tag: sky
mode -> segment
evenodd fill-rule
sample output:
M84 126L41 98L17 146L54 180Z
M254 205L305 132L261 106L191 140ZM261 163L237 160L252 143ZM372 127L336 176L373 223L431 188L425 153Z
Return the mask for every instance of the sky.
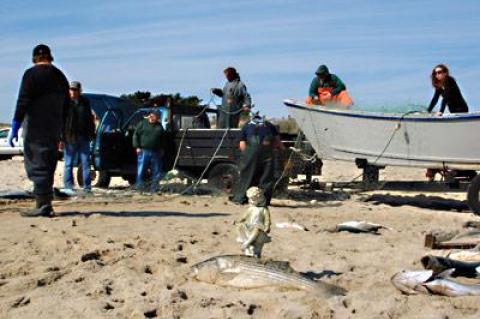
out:
M36 44L44 43L50 46L57 66L63 70L69 80L81 81L85 91L115 95L146 90L156 93L177 93L200 96L206 104L210 99L210 88L224 86L223 69L228 66L236 67L252 96L256 109L270 117L287 116L287 110L282 101L287 98L304 99L316 68L324 63L345 82L356 108L389 111L397 110L410 106L420 107L428 104L433 93L429 78L432 68L439 63L447 64L472 110L480 110L480 42L480 2L476 0L408 0L396 1L374 0L369 1L239 0L234 1L210 0L196 1L174 0L119 1L103 0L61 1L3 0L0 9L0 56L2 60L0 75L0 122L9 122L12 117L23 71L31 66L31 51Z

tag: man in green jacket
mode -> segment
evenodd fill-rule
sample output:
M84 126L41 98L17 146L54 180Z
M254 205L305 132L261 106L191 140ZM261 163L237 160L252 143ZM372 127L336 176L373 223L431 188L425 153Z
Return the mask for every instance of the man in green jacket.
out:
M139 122L134 132L133 139L133 146L136 150L138 158L137 175L135 189L138 190L143 190L145 187L144 177L147 170L150 169L151 177L150 191L154 193L158 192L158 185L163 173L163 163L165 131L159 121L160 117L160 113L156 110L152 110L145 119Z
M353 103L353 102L346 90L346 86L339 77L334 74L330 73L328 68L325 64L318 67L316 73L316 77L312 80L309 91L309 95L306 100L306 104L310 105L314 104L319 105L327 105L340 106L346 108L350 107Z

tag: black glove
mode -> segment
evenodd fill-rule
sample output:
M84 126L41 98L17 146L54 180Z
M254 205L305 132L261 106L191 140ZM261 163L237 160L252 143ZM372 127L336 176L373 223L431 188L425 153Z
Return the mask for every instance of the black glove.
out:
M223 97L223 90L219 88L212 88L211 91L211 93L219 97Z

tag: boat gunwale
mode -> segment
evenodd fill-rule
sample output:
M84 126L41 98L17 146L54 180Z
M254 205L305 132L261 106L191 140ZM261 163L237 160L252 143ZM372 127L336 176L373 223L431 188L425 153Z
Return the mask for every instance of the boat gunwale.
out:
M407 118L407 112L403 113L382 113L354 110L345 110L322 108L319 106L311 106L301 105L292 100L284 100L284 104L288 107L301 109L332 115L347 117L370 119L390 121L426 122L463 122L480 120L480 112L450 114L447 116L442 117L432 116L426 116L427 113L418 112L422 114L421 116L410 113Z

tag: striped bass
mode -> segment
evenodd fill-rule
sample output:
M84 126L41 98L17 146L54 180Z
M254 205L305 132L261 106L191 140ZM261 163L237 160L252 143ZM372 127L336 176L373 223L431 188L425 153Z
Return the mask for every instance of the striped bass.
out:
M269 286L280 286L301 289L313 292L319 296L327 298L337 295L345 295L346 290L340 287L320 281L315 281L302 275L291 268L288 262L278 261L267 261L247 256L239 255L225 255L213 257L192 266L192 276L200 281L223 286L231 286L241 288L255 288Z
M447 278L438 278L423 284L428 290L430 292L434 294L453 297L462 296L480 296L480 284L465 284L457 282Z
M403 271L396 274L391 278L392 284L399 290L408 295L422 293L454 297L461 296L480 296L480 284L464 284L450 279L450 275L454 272L454 269L449 269L436 275L432 270L414 271ZM480 272L480 267L476 269Z
M395 274L391 279L392 284L399 290L403 293L409 295L428 292L426 288L421 285L433 277L433 270L422 270L420 271L403 271Z

